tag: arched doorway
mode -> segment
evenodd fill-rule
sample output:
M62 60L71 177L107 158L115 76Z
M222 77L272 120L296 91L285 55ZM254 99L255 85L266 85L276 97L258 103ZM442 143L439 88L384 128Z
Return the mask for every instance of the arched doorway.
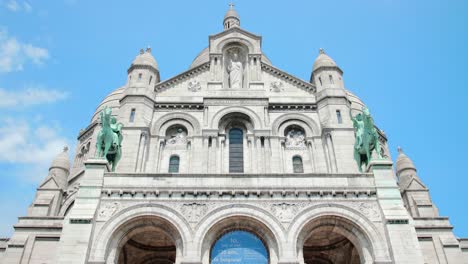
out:
M172 264L176 263L176 258L178 254L176 245L180 244L179 238L175 234L174 229L171 224L164 220L157 217L152 217L148 216L135 219L126 225L125 229L127 229L117 248L117 264Z
M171 264L175 263L176 255L176 248L171 238L161 230L154 230L148 232L140 233L133 236L125 243L119 255L119 264Z
M349 220L341 217L331 216L322 216L312 220L305 226L299 237L298 245L303 257L303 263L308 264L350 264L373 263L370 248L369 239L356 224Z
M312 231L309 238L305 241L303 249L304 263L307 264L360 264L360 258L356 248L350 240L336 231L334 226L322 226Z
M269 264L269 259L268 252L263 241L258 238L255 234L245 231L237 230L235 231L231 231L221 236L216 242L211 250L210 263L213 264L224 264L226 263L233 264L237 263L242 264Z

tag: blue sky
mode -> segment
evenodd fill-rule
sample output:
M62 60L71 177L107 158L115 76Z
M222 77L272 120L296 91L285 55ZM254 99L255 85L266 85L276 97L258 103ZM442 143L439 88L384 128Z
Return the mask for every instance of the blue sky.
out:
M378 126L386 132L395 159L397 146L401 146L416 164L420 176L431 191L432 197L443 216L449 216L457 236L468 237L468 215L466 211L468 175L465 165L468 147L466 102L468 98L467 35L468 3L462 0L439 1L375 0L337 1L258 1L238 0L234 2L241 17L241 26L245 29L263 36L263 49L274 65L304 80L308 80L313 62L321 47L343 68L346 87L358 95L369 107ZM198 53L207 46L208 35L221 31L223 17L228 7L228 1L83 1L79 0L47 1L0 0L0 145L0 236L10 236L17 217L25 214L37 186L46 175L51 160L67 143L73 151L78 130L87 126L97 105L107 94L125 83L127 69L140 48L150 45L159 64L163 80L187 69Z

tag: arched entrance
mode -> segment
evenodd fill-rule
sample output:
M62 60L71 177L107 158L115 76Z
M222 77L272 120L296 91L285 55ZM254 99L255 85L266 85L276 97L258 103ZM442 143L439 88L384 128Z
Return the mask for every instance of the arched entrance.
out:
M176 247L170 236L158 228L154 228L153 230L150 230L136 234L129 238L122 248L119 255L119 264L171 264L175 263L176 257Z
M269 264L269 259L268 252L263 242L253 233L241 230L234 231L231 231L221 236L216 242L211 250L210 263L213 264L224 264L226 263L233 264L237 263L242 264Z
M179 236L173 225L161 218L153 216L144 216L133 219L122 227L120 232L123 236L119 241L116 251L116 261L108 258L108 262L122 264L172 264L177 263L176 259L179 254L181 241Z
M309 264L361 264L359 255L353 243L347 238L335 230L335 226L323 226L313 230L310 234L309 238L305 241L303 248L304 263Z
M299 256L303 257L301 263L308 264L349 264L372 263L371 246L368 238L362 230L354 223L346 218L331 215L329 216L321 216L310 221L303 229L298 239L298 246Z

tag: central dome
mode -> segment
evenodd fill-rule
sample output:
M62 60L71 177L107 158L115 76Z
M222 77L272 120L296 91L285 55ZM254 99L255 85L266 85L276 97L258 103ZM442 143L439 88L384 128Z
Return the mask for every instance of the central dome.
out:
M193 61L189 69L192 69L203 64L207 62L209 62L209 49L208 47L204 49L203 49ZM263 53L261 59L264 63L271 65L273 64L271 62Z

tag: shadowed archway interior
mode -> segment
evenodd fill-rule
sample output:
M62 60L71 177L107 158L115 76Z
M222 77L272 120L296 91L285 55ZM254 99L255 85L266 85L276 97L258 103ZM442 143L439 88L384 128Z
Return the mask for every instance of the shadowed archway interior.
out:
M118 264L171 264L175 263L176 257L176 246L173 240L166 231L159 227L153 227L143 231L132 234L121 248L118 259Z
M303 249L304 261L305 264L357 264L361 263L358 251L350 240L336 231L336 227L332 225L327 225L325 226L321 226L313 230L307 240L305 241Z

